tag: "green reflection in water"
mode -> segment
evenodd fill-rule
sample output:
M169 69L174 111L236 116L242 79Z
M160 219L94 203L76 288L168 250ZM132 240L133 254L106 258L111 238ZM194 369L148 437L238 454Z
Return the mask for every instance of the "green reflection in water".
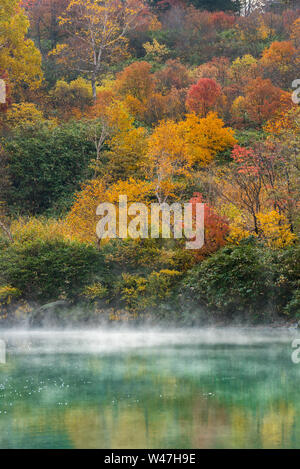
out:
M43 353L43 341L36 350L32 339L29 343L29 350L16 347L9 349L7 365L0 367L0 448L230 448L296 448L300 446L300 408L299 391L300 366L291 362L291 341L241 344L227 343L189 343L188 336L186 343L157 345L104 352L71 353L58 346L56 351Z

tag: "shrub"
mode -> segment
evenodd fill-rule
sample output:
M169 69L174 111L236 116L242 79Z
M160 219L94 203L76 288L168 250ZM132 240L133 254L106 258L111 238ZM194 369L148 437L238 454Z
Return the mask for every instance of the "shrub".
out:
M92 105L93 101L92 90L90 85L83 78L79 78L75 80L68 83L63 80L59 80L56 84L55 88L50 92L50 96L54 107L58 109L59 113L62 117L66 119L72 117L72 114L76 114L77 111L84 112L88 107Z
M273 302L274 292L274 276L269 260L268 251L265 252L260 248L249 242L244 242L237 246L228 246L221 250L192 269L187 275L183 282L183 293L191 298L194 304L203 306L219 314L223 312L227 316L232 317L244 313L251 315L262 314L268 311Z
M3 285L5 286L0 286L0 306L7 305L11 304L12 301L20 297L21 296L21 292L17 289L8 285Z
M300 294L299 296L300 288L300 245L295 245L283 250L276 251L273 255L273 263L275 264L276 282L277 291L276 296L277 301L282 309L284 309L285 313L293 315L300 315Z
M160 308L164 309L165 304L174 304L176 287L181 276L181 273L177 271L165 269L158 272L153 272L146 277L134 274L123 273L120 280L116 284L115 295L120 296L126 308L135 312L151 312L155 311L156 315L160 313Z

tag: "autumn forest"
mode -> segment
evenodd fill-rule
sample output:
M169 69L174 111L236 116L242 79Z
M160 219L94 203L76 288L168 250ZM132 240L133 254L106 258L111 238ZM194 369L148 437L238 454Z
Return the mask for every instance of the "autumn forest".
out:
M292 323L300 319L300 161L299 156L300 134L300 9L295 1L226 0L212 1L164 0L0 0L0 78L4 86L0 109L0 323L12 325L28 319L35 325L43 324L48 318L61 324L129 321L170 322L175 324ZM184 239L115 239L99 241L96 236L97 208L101 202L118 203L120 194L126 194L129 203L205 203L205 244L201 249L187 250Z

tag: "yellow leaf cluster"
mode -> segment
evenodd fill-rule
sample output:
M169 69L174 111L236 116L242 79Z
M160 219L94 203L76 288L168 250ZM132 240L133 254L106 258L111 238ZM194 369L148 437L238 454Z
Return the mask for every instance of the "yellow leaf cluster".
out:
M35 89L39 87L42 81L43 75L41 68L41 54L35 46L32 40L25 38L29 28L29 21L24 12L19 6L19 0L0 0L0 70L4 70L8 72L10 82L13 84L13 90L19 89L24 82L30 89Z
M197 163L204 167L211 162L218 153L234 146L237 142L234 136L234 131L230 128L226 128L222 119L219 118L216 113L211 112L206 118L200 118L194 114L191 114L187 116L186 120L181 122L180 126L183 132L183 136L187 146L187 152L192 163L192 164Z
M227 238L229 242L235 244L239 244L242 240L247 238L253 234L248 230L244 227L247 225L243 212L234 205L231 202L222 206L220 210L220 214L225 217L226 217L229 222L229 228L230 230Z
M7 112L5 121L9 127L14 128L31 124L36 124L44 120L43 112L39 111L33 103L23 102L19 104L14 104L9 108Z
M160 44L155 38L152 43L148 42L143 45L144 48L146 52L146 57L147 59L155 61L160 62L169 54L169 50L168 49L164 44Z
M66 219L66 227L71 236L83 242L96 242L96 226L99 218L96 215L96 210L99 204L107 201L105 197L105 188L103 184L99 179L95 179L88 182L76 196L73 206Z
M119 195L126 195L128 199L128 203L133 203L137 202L150 203L150 200L153 195L153 185L148 181L142 181L131 178L125 181L119 181L111 186L107 189L104 185L102 180L96 179L88 182L77 195L75 202L67 217L65 229L67 234L80 241L85 242L96 242L96 228L99 218L96 214L97 207L102 203L113 203L118 210Z
M21 296L21 292L17 289L9 285L4 285L6 286L0 286L0 306L9 305L14 300L12 299L16 299Z
M176 188L174 181L174 177L183 176L188 176L192 168L195 164L199 166L205 167L213 160L217 153L234 146L236 140L232 129L224 127L224 122L214 113L209 113L206 118L201 118L195 114L189 114L184 121L176 122L169 120L164 120L157 126L148 140L148 166L146 170L150 179L153 180L156 187L156 191L159 201L166 200Z
M67 234L65 230L64 222L60 220L41 218L20 218L13 221L11 225L11 230L14 242L17 243L22 243L36 239L40 239L46 241L51 241L59 239L63 239Z
M281 248L286 247L291 245L295 242L296 238L295 234L291 232L290 226L287 221L284 215L279 214L277 211L274 210L266 213L259 213L257 216L259 227L262 233L262 237L266 240L267 244L272 248Z

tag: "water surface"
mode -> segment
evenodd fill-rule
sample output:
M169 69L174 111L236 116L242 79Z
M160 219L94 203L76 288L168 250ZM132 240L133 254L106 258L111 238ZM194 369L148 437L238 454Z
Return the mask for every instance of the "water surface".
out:
M300 404L299 393L300 365L293 364L291 357L294 331L270 329L250 330L245 329L141 330L100 330L89 331L1 331L0 336L7 344L7 364L0 366L0 448L150 448L300 448Z

